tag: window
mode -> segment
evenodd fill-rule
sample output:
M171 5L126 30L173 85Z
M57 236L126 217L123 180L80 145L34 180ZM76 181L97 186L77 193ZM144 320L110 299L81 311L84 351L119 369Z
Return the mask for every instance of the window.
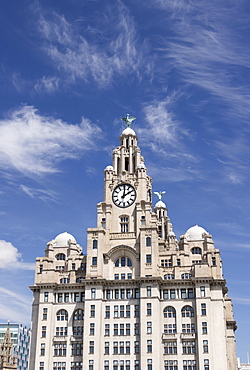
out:
M49 293L48 292L44 292L44 302L48 302Z
M145 216L141 216L141 225L146 225L146 223Z
M43 320L47 320L47 315L48 309L47 308L43 308Z
M101 224L104 229L106 228L106 218L102 218L102 220Z
M152 366L152 359L147 359L147 370L152 370L153 369Z
M60 284L66 284L70 283L70 279L68 278L61 278L60 280Z
M73 315L73 320L76 321L80 320L84 320L84 311L81 309L79 309L75 311Z
M105 318L110 318L110 306L106 306L105 309Z
M39 272L42 273L43 269L43 265L39 265Z
M132 273L128 273L127 275L127 279L132 279Z
M95 299L96 297L96 288L92 288L91 291L91 299Z
M180 266L181 265L181 261L182 260L178 259L176 260L177 266Z
M205 297L206 293L205 295L205 286L201 286L200 289L200 293L201 297Z
M76 264L74 263L72 263L72 270L75 270L76 268Z
M124 341L120 341L119 346L120 354L124 354Z
M115 289L115 299L119 299L119 289Z
M44 362L40 362L39 366L40 364L39 369L40 370L44 370Z
M176 324L164 324L164 334L173 334L177 332L176 329Z
M151 303L147 303L147 316L151 316L152 314L152 312Z
M93 370L94 368L94 360L89 360L89 370Z
M41 348L40 355L43 356L45 355L45 343L41 343Z
M94 335L95 333L95 323L90 323L90 335Z
M94 239L92 243L92 247L93 249L97 249L98 245L98 240Z
M161 260L161 266L164 267L171 267L172 265L172 260L170 259L163 259L165 260Z
M69 293L64 293L64 302L68 303L69 301Z
M176 360L164 360L164 370L178 370L178 361Z
M152 262L151 258L151 254L146 254L146 263L151 263Z
M125 275L126 277L125 273L121 273L121 279L124 280L125 280Z
M60 253L56 255L56 259L59 260L65 260L66 258L65 254L64 253Z
M147 334L152 334L152 322L147 322Z
M121 233L127 233L129 230L129 217L127 216L124 216L120 217L120 227Z
M120 317L124 317L124 305L120 305Z
M83 332L84 330L83 326L73 326L73 336L77 336L81 337L83 336Z
M113 343L113 352L114 354L118 354L118 342L116 341L114 342Z
M147 288L147 297L151 297L151 286L147 286L146 290Z
M71 349L71 355L74 356L79 356L83 354L83 343L81 342L74 342L70 345L72 346Z
M66 370L66 362L53 362L53 370Z
M81 267L80 265L81 270L86 270L86 263L81 263Z
M188 273L183 273L181 276L182 279L190 279L192 276L192 274Z
M114 274L114 278L115 280L119 280L119 274Z
M76 293L74 293L74 302L80 302L80 293L78 292Z
M106 355L109 354L109 342L105 342L104 351L104 352Z
M58 300L58 303L62 303L63 301L63 293L58 293L57 298L58 298L57 302Z
M212 257L212 266L216 266L216 258L214 257Z
M187 293L186 289L181 289L181 297L182 299L186 299L187 297Z
M189 324L182 324L182 333L195 333L195 324L193 323Z
M92 266L97 266L97 257L92 257Z
M152 340L147 340L147 351L148 353L152 353Z
M201 248L197 247L195 247L191 249L192 254L201 254L202 250L201 252Z
M176 299L176 293L175 289L170 289L170 299Z
M119 334L118 331L118 324L114 324L114 336L117 336Z
M67 336L67 327L56 327L56 336Z
M204 359L204 370L209 370L209 359Z
M67 344L65 343L57 343L55 344L54 345L54 356L66 356L66 352Z
M164 280L171 280L175 278L174 274L168 274L164 275Z
M140 365L139 360L135 360L135 365L134 370L140 370Z
M190 299L194 298L194 292L193 288L188 288L188 298Z
M115 305L114 308L114 317L119 317L118 305Z
M57 321L68 321L68 312L66 310L62 309L58 311L56 317L57 315Z
M139 323L135 323L134 326L134 335L139 335L140 330L139 325Z
M132 293L131 289L126 289L126 297L127 299L131 299L132 297Z
M71 362L71 370L82 370L82 362Z
M196 367L196 360L183 360L183 370L194 370L198 369Z
M126 305L126 317L130 317L130 305Z
M182 344L182 348L183 354L192 354L196 353L196 350L195 341L183 341Z
M201 303L201 314L202 316L206 316L206 304L205 303Z
M109 360L105 360L104 363L104 370L109 370Z
M105 336L109 336L110 334L110 325L109 324L105 324Z
M122 335L123 337L124 333L124 324L120 324L120 335Z
M90 317L95 317L95 305L91 305L90 310Z
M208 353L208 340L203 340L203 353Z
M111 293L110 289L107 289L106 292L106 298L107 300L111 299Z
M140 291L137 287L135 290L135 297L136 299L140 298Z
M207 322L202 322L202 334L207 334Z
M175 341L168 341L164 342L164 354L170 355L175 354L177 354L177 342Z
M139 341L135 341L134 344L134 350L135 354L138 354L140 352L139 345Z
M169 299L169 291L167 290L163 290L163 299Z
M89 341L89 352L90 354L94 354L94 341Z
M76 278L76 283L82 283L84 279L83 277L80 277Z
M42 326L42 337L45 338L46 336L46 326Z
M146 237L146 247L150 247L151 245L151 237Z
M165 318L175 318L176 316L176 312L175 308L171 306L166 306L168 307L165 307L163 311L164 317Z
M126 335L129 336L130 334L130 323L127 323L126 326Z
M194 311L193 307L189 306L184 306L181 311L182 318L183 317L194 317Z

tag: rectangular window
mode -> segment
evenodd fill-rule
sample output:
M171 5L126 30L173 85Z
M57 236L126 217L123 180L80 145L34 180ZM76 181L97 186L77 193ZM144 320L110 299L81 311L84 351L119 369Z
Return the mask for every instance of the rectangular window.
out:
M81 302L84 302L85 300L85 292L81 292Z
M148 353L152 353L152 340L147 340L147 351Z
M204 359L204 370L209 370L209 359Z
M207 322L202 322L202 334L207 334Z
M95 333L95 323L90 323L90 335L94 335Z
M131 299L132 297L132 293L131 289L126 289L126 297L127 299Z
M146 254L146 263L148 263L148 264L152 262L151 258L151 254Z
M89 352L90 354L94 354L94 341L90 341L89 344Z
M107 355L109 354L109 342L105 342L104 352L106 356Z
M120 292L120 299L125 299L125 289L121 289Z
M147 288L147 297L151 297L151 286L147 286L146 290Z
M46 326L42 326L42 337L45 338L46 336Z
M106 292L106 298L107 300L111 299L111 293L110 289L107 289Z
M110 306L106 306L105 309L105 318L110 318Z
M126 354L130 354L130 341L126 341L126 347L125 352Z
M45 343L42 343L41 346L41 350L40 355L43 356L45 355Z
M203 340L203 353L208 353L208 340Z
M74 302L80 302L80 293L78 292L76 293L74 293Z
M130 317L130 305L126 305L126 317Z
M140 315L139 309L139 305L135 305L134 308L134 315L135 317L139 317Z
M72 270L75 270L76 268L76 264L74 263L72 263Z
M136 299L140 298L140 291L137 287L135 290L135 297Z
M47 308L43 308L43 320L47 320L47 315L48 309Z
M65 343L57 343L55 344L54 345L54 356L66 356L66 352L67 344Z
M176 324L164 324L164 333L167 334L171 334L176 333Z
M120 317L124 317L124 305L120 305Z
M151 303L147 303L147 316L151 316L152 314Z
M44 292L44 302L48 302L49 294L48 292Z
M164 342L164 354L170 355L175 354L177 354L177 342L175 341L166 341L168 342Z
M125 273L121 273L121 279L124 280L125 280L126 274Z
M124 334L124 324L120 324L120 335L123 336Z
M200 293L201 297L205 297L205 286L201 286L200 289Z
M216 258L214 257L212 257L212 266L216 266Z
M92 266L97 266L97 257L92 257Z
M127 275L127 279L132 279L132 273L128 273Z
M170 289L170 299L176 299L176 293L175 289Z
M139 335L140 333L139 323L135 323L134 326L134 335Z
M67 336L67 327L56 327L56 336Z
M40 364L39 369L40 370L44 370L44 362L40 362L39 366Z
M201 314L202 316L206 316L206 304L205 303L201 303Z
M89 360L89 370L94 370L94 360Z
M187 298L186 289L181 289L181 297L182 299L186 299Z
M177 259L176 262L177 262L177 266L180 266L181 264L181 263L180 259Z
M58 293L58 303L62 303L63 301L63 293Z
M120 350L120 354L124 354L124 341L121 341L119 344Z
M113 352L114 354L118 354L118 342L116 341L114 342L113 343Z
M73 336L77 336L82 337L83 333L83 326L73 326ZM60 329L59 327L58 329Z
M90 317L95 317L95 305L91 305L90 309L91 307L90 312Z
M71 345L71 355L74 356L81 356L83 353L83 343L79 342L73 342Z
M105 324L105 336L109 336L110 334L110 325L109 324Z
M191 324L182 324L182 333L194 333L195 331L195 324L193 323Z
M134 350L135 354L138 354L140 352L139 349L139 341L135 341L134 344Z
M91 290L91 299L95 299L96 297L96 290L97 289L93 288Z
M114 274L114 278L115 280L119 280L119 274Z
M115 299L119 299L119 289L115 289Z
M147 334L152 334L152 322L147 322Z
M196 352L196 350L195 341L183 341L182 344L182 350L183 354L195 354Z
M67 303L69 302L69 293L64 293L64 302Z
M163 299L169 299L169 291L167 290L163 290Z
M152 370L153 369L152 366L152 359L147 359L147 370Z
M119 335L118 330L118 324L114 324L114 336L115 336Z
M194 298L194 292L193 288L188 288L188 298L190 299Z
M130 323L127 323L126 326L126 335L129 336L130 334Z
M118 305L115 305L114 308L114 317L119 317Z

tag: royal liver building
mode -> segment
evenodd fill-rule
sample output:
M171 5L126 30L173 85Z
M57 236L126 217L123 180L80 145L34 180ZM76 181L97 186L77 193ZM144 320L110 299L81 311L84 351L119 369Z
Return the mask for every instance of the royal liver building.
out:
M165 204L161 199L165 192L156 192L159 199L152 209L152 180L147 174L146 166L137 143L138 139L130 124L133 119L129 115L124 119L128 126L120 135L120 144L113 152L113 164L104 169L104 200L97 204L97 227L88 229L87 255L83 255L82 250L73 236L65 231L47 244L44 257L37 258L35 281L31 288L34 293L32 320L32 330L30 370L214 370L236 370L235 332L236 326L233 316L231 299L227 295L227 286L222 274L222 264L219 250L215 246L211 235L203 228L197 225L191 227L177 240Z

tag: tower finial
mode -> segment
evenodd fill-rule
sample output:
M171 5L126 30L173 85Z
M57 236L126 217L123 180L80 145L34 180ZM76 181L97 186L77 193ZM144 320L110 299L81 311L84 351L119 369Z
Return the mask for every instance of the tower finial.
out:
M125 122L128 128L129 126L130 128L131 123L137 118L135 117L134 117L129 114L127 114L125 118L124 116L121 120L125 121Z
M167 191L162 191L158 192L154 192L154 195L155 193L158 197L160 201L161 200L163 196L166 192Z

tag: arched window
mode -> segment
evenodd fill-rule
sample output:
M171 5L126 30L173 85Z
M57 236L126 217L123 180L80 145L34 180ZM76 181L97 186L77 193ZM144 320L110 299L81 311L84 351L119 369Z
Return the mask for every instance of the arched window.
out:
M171 306L168 306L164 308L163 313L164 314L164 318L170 318L174 317L175 319L176 315L176 311L175 308Z
M75 321L84 320L84 311L81 309L79 309L75 311L73 315L73 320Z
M192 248L191 252L193 253L191 254L201 254L202 253L201 248L197 247L193 247L195 248Z
M192 276L192 274L188 273L183 273L181 276L182 279L190 279Z
M175 278L174 274L168 274L164 275L164 280L170 280Z
M60 284L65 284L70 283L70 279L68 278L61 278L60 280Z
M130 259L126 257L120 257L122 258L118 258L115 262L115 267L126 267L124 266L132 267L132 263Z
M97 249L98 245L98 240L94 239L96 240L93 240L92 247L93 249Z
M151 246L151 237L146 237L146 246L149 247Z
M65 254L64 253L60 253L56 255L56 259L59 260L65 260L66 258Z
M194 317L194 311L193 307L189 306L184 306L181 311L182 318L183 317Z
M128 257L127 260L127 266L131 267L132 265L132 263L130 259Z
M68 321L68 312L64 309L62 309L58 311L57 314L57 321Z

